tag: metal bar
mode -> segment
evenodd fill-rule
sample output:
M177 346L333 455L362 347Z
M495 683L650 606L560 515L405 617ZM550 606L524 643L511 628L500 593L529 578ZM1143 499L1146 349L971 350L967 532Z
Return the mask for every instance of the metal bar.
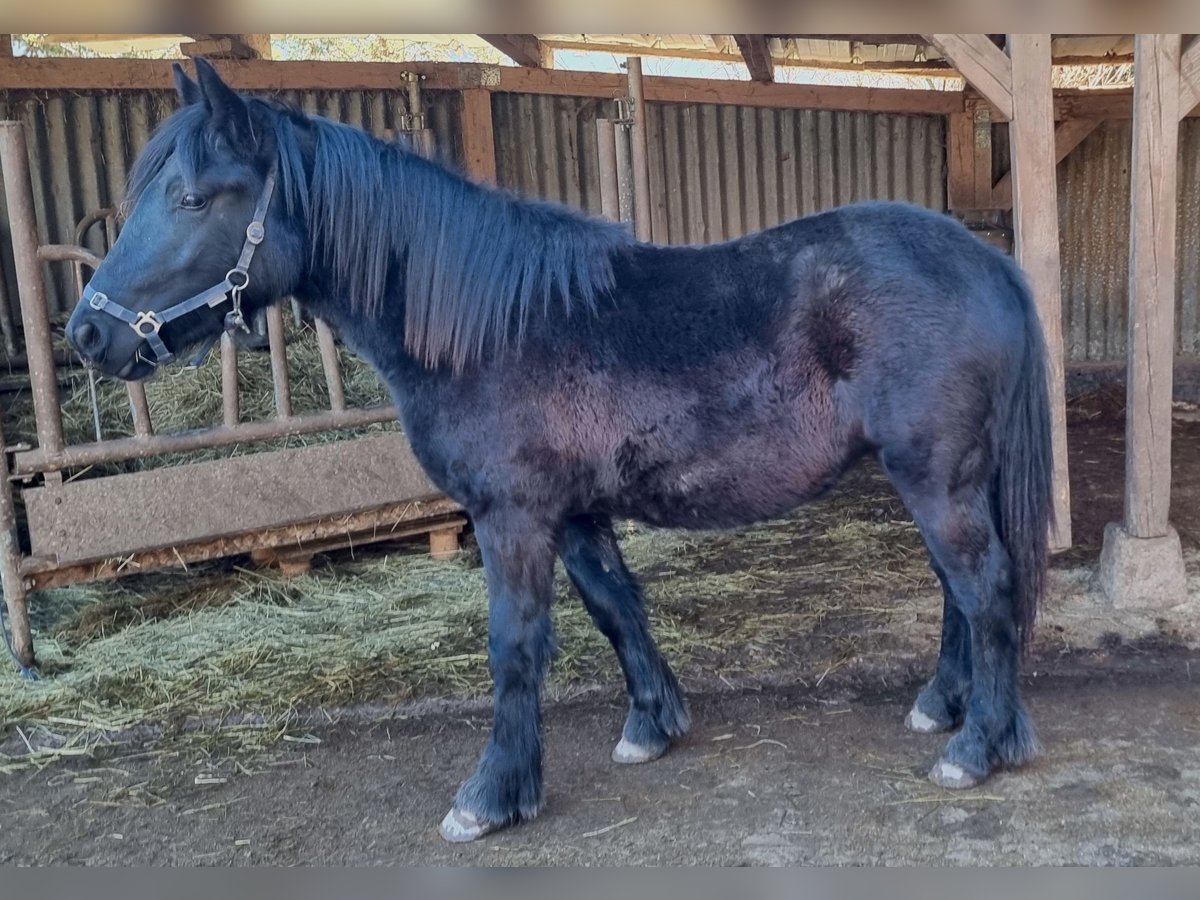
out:
M229 446L234 444L307 434L344 428L355 428L396 419L396 408L389 406L349 409L339 412L333 411L289 418L246 423L233 427L221 427L177 434L157 435L146 438L124 438L63 448L56 454L47 453L41 448L19 451L14 455L13 472L18 477L67 468L77 468L102 463L141 459L158 455Z
M22 665L32 668L35 662L27 602L27 592L23 577L20 571L21 555L13 497L14 486L8 481L8 460L0 451L0 466L3 466L4 484L0 486L0 578L7 610L13 650ZM6 446L2 426L0 426L0 447Z
M154 432L144 385L142 382L129 382L126 386L129 399L135 435L142 439L152 436Z
M318 318L315 323L319 350L330 400L331 411L338 412L346 410L346 404L343 379L334 335L330 325Z
M651 200L650 196L646 106L641 57L630 57L627 61L627 77L629 94L633 108L631 135L632 141L631 155L634 181L634 229L636 237L641 240L651 240Z
M6 356L11 359L17 352L16 332L12 318L10 301L7 290L7 284L2 264L0 266L0 334L2 334Z
M227 427L237 426L240 421L240 404L237 348L232 336L228 331L221 336L220 346L221 360L223 425Z
M288 373L283 313L279 304L274 304L267 308L266 316L276 411L281 418L291 418L292 408L289 377Z
M630 126L627 122L617 125L615 133L616 173L617 173L619 220L631 224L634 217L634 196L633 171L630 153Z
M616 221L620 220L620 208L617 171L616 128L615 123L611 120L600 118L596 120L597 140L597 152L600 183L601 210L604 217Z
M61 452L63 445L63 428L48 315L45 286L38 246L28 154L22 125L18 122L0 121L0 158L9 212L9 219L30 376L39 448L51 455Z

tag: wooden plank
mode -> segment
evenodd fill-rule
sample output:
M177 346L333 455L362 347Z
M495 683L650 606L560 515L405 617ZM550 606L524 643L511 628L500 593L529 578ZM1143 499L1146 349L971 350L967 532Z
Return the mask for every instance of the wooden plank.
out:
M1010 141L1013 164L1014 219L1017 261L1025 272L1034 295L1047 347L1047 372L1052 423L1053 491L1055 526L1051 534L1051 546L1061 550L1071 545L1070 496L1067 455L1064 356L1061 310L1061 279L1051 77L1050 34L1010 34L1007 39L1012 68L1013 117L1010 122Z
M463 90L461 121L461 133L464 150L464 162L466 173L473 179L482 183L495 184L497 175L494 131L490 91L481 89Z
M1181 119L1195 113L1200 101L1200 35L1193 35L1182 53L1180 61L1180 95L1178 111Z
M537 68L553 68L553 51L534 34L479 34L478 36L520 65Z
M972 99L967 102L967 109L972 121L972 130L974 165L974 188L976 209L991 209L995 205L992 194L993 170L992 121L991 108L989 104L980 100Z
M1132 178L1127 390L1125 532L1140 539L1167 535L1171 479L1171 450L1177 196L1178 111L1180 96L1180 34L1136 34L1135 39L1135 67Z
M23 490L27 510L32 555L63 564L209 540L306 521L353 514L384 505L432 497L437 494L402 435L388 435L197 463Z
M6 58L11 59L13 55L12 38L12 34L0 34L0 58Z
M567 71L459 63L381 63L267 60L218 61L214 64L225 80L237 89L268 92L292 90L397 90L403 71L423 75L422 88L433 90L458 90L479 88L483 90L616 99L625 96L626 86L623 74ZM962 109L963 95L959 92L789 84L768 84L712 79L646 76L646 99L652 102L708 103L763 107L845 110L943 115ZM169 62L156 60L20 58L0 61L0 85L9 90L172 90L173 84Z
M1062 162L1089 135L1099 126L1101 120L1087 119L1068 119L1057 126L1055 130L1055 156L1056 164ZM1003 176L996 182L992 192L993 208L1007 210L1012 208L1012 171Z
M956 70L1006 118L1011 118L1013 107L1013 77L1009 59L985 34L927 34L925 38L953 65Z
M774 62L772 58L768 39L765 34L733 34L734 39L744 60L752 80L763 83L770 83L774 81Z
M947 161L947 200L949 209L955 212L978 209L975 203L974 146L974 124L972 114L965 110L948 116L947 129L948 156Z

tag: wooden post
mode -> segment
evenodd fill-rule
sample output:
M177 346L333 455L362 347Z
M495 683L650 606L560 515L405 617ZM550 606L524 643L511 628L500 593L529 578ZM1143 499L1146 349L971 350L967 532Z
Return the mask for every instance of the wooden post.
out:
M0 58L11 58L13 55L12 38L12 34L0 34Z
M1169 525L1176 259L1177 165L1180 96L1181 34L1139 34L1135 36L1134 92L1127 360L1126 482L1123 524L1106 526L1101 562L1101 582L1110 601L1117 607L1167 607L1187 599L1186 579L1179 536Z
M463 143L466 174L477 182L495 184L497 175L494 134L490 91L480 88L473 88L462 91L461 131Z
M966 101L962 112L952 114L948 119L948 207L954 212L992 209L994 205L992 193L992 142L991 137L992 119L990 105L978 98L971 98Z
M1129 276L1125 528L1134 537L1159 537L1167 534L1171 479L1172 384L1173 380L1179 78L1180 35L1136 35L1135 40L1135 87L1133 130L1131 234Z
M1058 225L1054 116L1051 76L1050 34L1009 34L1007 41L1012 70L1012 114L1010 125L1016 259L1025 272L1034 294L1047 348L1047 371L1052 424L1053 498L1055 525L1051 534L1051 547L1058 550L1071 546L1070 495L1067 452L1064 359L1061 311L1061 274Z

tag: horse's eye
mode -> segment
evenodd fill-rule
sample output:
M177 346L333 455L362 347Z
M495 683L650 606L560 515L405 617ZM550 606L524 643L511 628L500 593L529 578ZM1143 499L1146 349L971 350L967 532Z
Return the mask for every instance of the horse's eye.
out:
M207 199L202 195L195 193L185 193L180 201L180 207L189 210L198 210L203 208L207 204Z

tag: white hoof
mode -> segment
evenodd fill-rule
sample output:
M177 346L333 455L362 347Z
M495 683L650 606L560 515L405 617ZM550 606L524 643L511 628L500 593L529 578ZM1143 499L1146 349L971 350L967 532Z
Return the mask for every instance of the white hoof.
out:
M649 762L662 756L667 748L657 749L644 747L637 745L623 737L612 751L612 758L614 762L622 764L637 764Z
M914 704L905 719L905 724L908 729L916 733L927 734L941 732L947 730L935 720L924 713Z
M958 765L941 759L933 768L929 775L931 781L941 787L949 789L966 789L978 785L983 779L973 775Z
M440 824L439 832L446 841L456 843L470 842L478 839L497 829L482 822L472 813L455 807L450 810Z

